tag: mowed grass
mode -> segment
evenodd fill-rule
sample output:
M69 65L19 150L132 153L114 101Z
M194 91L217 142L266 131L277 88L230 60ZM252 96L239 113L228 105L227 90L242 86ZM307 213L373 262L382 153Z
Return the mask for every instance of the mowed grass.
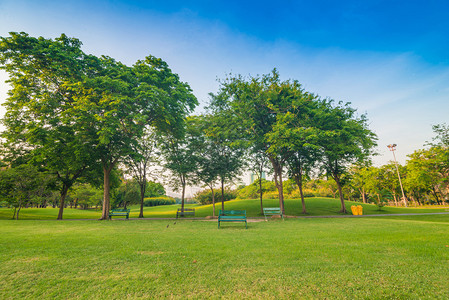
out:
M346 207L349 215L351 212L350 205L362 205L364 214L372 215L377 214L416 213L441 212L445 212L449 211L449 207L440 206L415 208L413 207L406 208L402 207L383 207L380 211L376 205L368 204L363 204L356 202L346 201ZM339 211L341 208L340 200L329 198L306 198L307 216L313 216L342 215ZM225 202L225 209L246 210L248 217L262 217L260 206L260 201L255 198L250 200L236 200ZM32 219L56 219L58 214L58 209L48 208L43 209L29 208L20 210L19 219L31 220ZM176 217L176 212L180 205L167 205L169 206L144 207L144 216L147 218L172 218ZM64 211L64 219L99 219L101 215L101 210L83 210L66 208ZM300 200L296 199L286 199L285 204L286 214L292 216L305 216L302 212L302 208ZM200 217L212 216L212 205L203 205L189 204L185 207L196 208L195 217ZM13 211L7 208L0 208L0 220L12 219ZM264 207L279 207L279 201L275 199L263 201ZM138 218L140 207L134 204L131 208L130 218ZM221 203L217 202L215 208L216 216L221 208Z
M141 298L206 299L213 298L236 299L253 298L268 299L329 298L399 299L420 298L448 299L449 293L449 215L430 216L327 219L294 219L251 222L246 230L243 223L227 223L217 230L217 221L195 220L175 220L86 221L0 221L0 299L64 299L83 298L108 299Z

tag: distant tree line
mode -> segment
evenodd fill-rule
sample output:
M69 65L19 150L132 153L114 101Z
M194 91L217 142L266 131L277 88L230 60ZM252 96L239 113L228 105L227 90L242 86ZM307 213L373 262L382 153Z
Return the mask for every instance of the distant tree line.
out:
M427 143L428 148L417 150L409 155L405 165L399 165L399 172L401 177L406 199L401 199L403 198L396 167L394 162L378 167L370 165L355 165L351 167L346 175L347 184L345 190L349 198L358 199L363 202L367 202L388 203L392 205L405 205L406 202L411 202L415 205L434 204L449 204L449 126L445 124L440 124L433 126L435 134L433 141Z

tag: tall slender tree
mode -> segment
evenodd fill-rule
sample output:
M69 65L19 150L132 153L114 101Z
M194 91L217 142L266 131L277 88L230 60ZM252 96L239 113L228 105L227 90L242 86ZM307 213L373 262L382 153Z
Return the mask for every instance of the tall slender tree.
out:
M267 167L268 162L266 153L263 151L254 148L250 150L250 154L249 158L250 162L249 164L251 169L256 176L257 180L257 183L259 187L258 191L259 195L260 205L261 214L263 215L263 194L264 190L262 186L262 183L264 178L263 174L264 174Z
M194 117L190 117L186 119L184 134L175 136L173 135L166 135L160 140L162 156L164 160L164 167L174 175L170 177L170 183L175 189L181 191L181 212L184 212L185 202L185 195L186 187L189 182L195 183L195 175L198 167L199 153L198 148L202 147L200 130L197 126L197 119Z
M157 161L158 151L156 148L158 134L149 128L146 128L144 134L137 142L134 146L133 152L128 155L124 160L124 166L127 171L136 181L139 186L140 196L140 208L139 219L144 217L143 211L145 194L148 183L148 177L151 167L154 167Z
M207 136L206 132L207 132L210 125L210 120L211 116L206 114L201 116L196 116L196 126L199 131L198 134L198 139L199 147L197 147L198 152L197 155L197 167L194 173L194 183L200 185L205 185L211 190L212 200L212 216L215 217L215 201L216 203L214 188L218 181L219 171L219 165L215 164L220 154L219 149L211 136Z
M234 179L240 175L245 162L244 158L245 152L245 148L239 139L241 137L237 123L229 122L230 119L228 115L221 113L217 113L208 117L205 130L207 142L215 155L213 164L214 171L220 183L221 191L221 206L224 211L224 201L225 183L231 182Z

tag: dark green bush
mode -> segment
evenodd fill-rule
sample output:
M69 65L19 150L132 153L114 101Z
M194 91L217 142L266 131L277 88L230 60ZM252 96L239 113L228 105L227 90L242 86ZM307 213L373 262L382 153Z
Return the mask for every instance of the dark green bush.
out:
M195 201L203 205L210 204L212 203L212 193L209 189L205 189L200 191L196 193L194 197ZM225 189L224 194L224 201L228 201L237 198L237 193L239 193L235 190ZM222 189L214 189L215 198L215 202L221 202L222 197L221 190Z
M259 183L260 182L256 181L251 184L239 190L238 195L239 199L254 199L259 198L260 193L259 188ZM262 179L262 189L263 193L265 193L272 192L277 190L274 182L265 180L266 179Z
M144 206L147 207L165 205L171 205L176 204L176 202L174 198L166 196L162 196L158 197L144 198Z

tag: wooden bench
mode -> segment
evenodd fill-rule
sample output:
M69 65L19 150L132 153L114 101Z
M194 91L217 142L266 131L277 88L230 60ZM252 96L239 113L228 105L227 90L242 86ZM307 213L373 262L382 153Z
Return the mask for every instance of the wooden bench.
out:
M110 220L112 216L125 216L127 220L129 217L130 209L112 209L109 213L109 218Z
M263 208L263 212L265 217L266 222L267 220L267 216L279 215L284 221L284 217L282 212L280 208Z
M221 210L219 211L218 222L218 228L220 228L220 222L245 222L245 226L247 230L247 223L246 210Z
M191 215L191 216L195 216L195 209L191 208L184 208L184 211L181 210L183 209L178 209L176 214L176 218L181 217L179 216L183 217Z

